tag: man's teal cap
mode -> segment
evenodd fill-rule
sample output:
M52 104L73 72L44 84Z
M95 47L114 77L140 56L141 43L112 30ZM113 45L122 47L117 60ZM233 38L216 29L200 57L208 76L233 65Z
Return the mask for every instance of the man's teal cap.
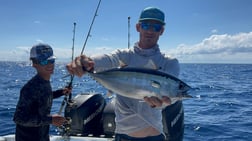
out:
M154 7L148 7L146 8L142 11L140 16L139 18L139 22L146 20L154 20L158 21L164 25L165 25L165 16L163 12L159 9Z

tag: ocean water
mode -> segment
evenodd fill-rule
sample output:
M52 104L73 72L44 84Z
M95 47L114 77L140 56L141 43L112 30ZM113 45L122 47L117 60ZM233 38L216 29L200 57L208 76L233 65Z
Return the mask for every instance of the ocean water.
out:
M190 93L195 98L183 100L185 113L185 122L184 141L247 141L252 138L252 64L181 64L181 73L180 78L193 87L192 91ZM14 134L15 130L15 126L12 120L19 94L20 89L35 73L35 71L28 62L0 62L0 128L0 136L11 134ZM73 83L73 97L78 94L88 92L105 94L106 90L89 77L86 76L81 78L75 77ZM56 63L55 71L51 83L54 90L66 86L70 78L61 78L67 74L64 63ZM55 113L59 111L63 97L55 99L53 104L52 113ZM50 134L57 134L57 131L55 127L51 127Z

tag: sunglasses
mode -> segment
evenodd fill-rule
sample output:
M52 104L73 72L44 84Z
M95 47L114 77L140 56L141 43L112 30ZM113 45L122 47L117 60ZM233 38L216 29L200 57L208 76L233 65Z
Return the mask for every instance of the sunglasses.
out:
M161 24L157 24L147 23L141 22L143 23L140 23L142 29L147 31L148 30L152 29L156 32L160 32L162 28L163 25Z
M43 66L48 65L50 62L50 64L54 64L55 63L55 59L49 59L51 60L47 60L39 61L39 64Z

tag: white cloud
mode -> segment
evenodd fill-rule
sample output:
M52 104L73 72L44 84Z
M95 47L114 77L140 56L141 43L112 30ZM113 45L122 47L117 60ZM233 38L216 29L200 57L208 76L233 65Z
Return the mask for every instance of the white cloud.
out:
M0 60L9 61L25 61L29 60L29 55L30 47L20 46L18 47L14 50L7 51L9 50L4 50L0 52Z
M211 32L211 33L215 33L214 34L218 32L218 30L217 29L213 29Z
M204 39L199 43L193 45L181 44L176 48L169 50L167 50L167 54L178 58L180 62L191 63L248 63L252 64L252 31L247 33L240 33L232 35L225 34L221 35L216 34ZM29 61L29 52L31 47L25 46L19 46L12 50L2 50L0 53L0 60L23 61ZM70 48L57 48L53 47L55 54L59 61L63 60L64 61L71 61L72 49ZM84 51L87 56L102 53L108 53L116 49L105 46L99 47L91 47ZM80 55L81 49L77 48L74 53L74 57ZM36 40L39 42L43 42L42 40Z
M44 43L44 41L40 39L36 39L36 42L39 43Z
M179 45L176 49L172 50L171 50L167 53L172 53L172 55L182 59L181 60L193 61L196 62L200 61L207 62L215 61L228 62L236 61L240 60L245 63L252 63L252 32L248 32L250 33L241 33L233 35L224 34L222 35L213 35L203 40L199 43L194 45L189 45L183 44Z

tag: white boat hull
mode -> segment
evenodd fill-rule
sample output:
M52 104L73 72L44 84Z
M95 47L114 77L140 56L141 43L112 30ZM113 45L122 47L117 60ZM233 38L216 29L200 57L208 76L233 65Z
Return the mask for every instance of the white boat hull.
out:
M70 136L66 138L62 137L63 136L51 135L50 137L50 141L111 141L114 139L112 138L103 138L101 137L102 138L94 137L84 137ZM9 135L3 136L0 137L0 141L15 141L15 135L13 134Z

